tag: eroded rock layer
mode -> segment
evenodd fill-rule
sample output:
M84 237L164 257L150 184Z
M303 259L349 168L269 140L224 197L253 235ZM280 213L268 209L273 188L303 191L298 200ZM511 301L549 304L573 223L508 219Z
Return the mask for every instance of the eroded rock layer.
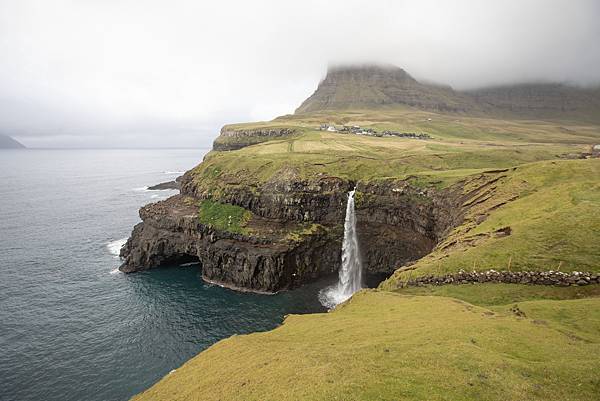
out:
M259 292L274 292L292 287L336 270L339 266L339 243L325 230L318 230L300 241L286 240L274 234L248 235L219 231L199 222L194 199L179 194L164 201L147 205L140 209L140 216L143 221L135 226L131 236L120 253L124 260L121 270L127 273L148 269L171 263L200 261L202 269L202 275L205 280L240 290L249 290ZM252 223L256 225L269 223L258 218Z
M267 128L245 129L237 129L229 126L225 126L221 130L219 137L213 142L213 150L218 151L227 151L240 149L244 147L260 143L275 138L290 136L296 133L295 129L285 128Z
M122 253L124 260L121 270L128 273L164 265L195 260L200 261L203 279L236 289L260 292L274 292L295 287L324 275L333 273L339 269L345 205L348 191L356 185L358 230L365 266L368 272L390 274L398 267L428 254L447 232L461 222L463 197L461 184L442 191L429 188L425 190L414 187L405 181L379 182L375 184L349 182L336 177L320 177L310 180L268 182L259 187L233 186L219 192L218 198L195 181L192 173L188 173L182 180L182 193L167 200L145 206L140 211L141 223L136 226ZM198 205L207 199L244 208L252 214L243 234L220 230L202 223L198 216Z

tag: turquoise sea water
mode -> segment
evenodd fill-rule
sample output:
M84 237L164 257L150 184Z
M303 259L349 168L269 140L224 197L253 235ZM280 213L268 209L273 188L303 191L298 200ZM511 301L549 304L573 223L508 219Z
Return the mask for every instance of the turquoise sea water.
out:
M120 261L114 255L116 241L127 237L139 218L136 212L141 205L172 195L174 191L146 191L143 187L172 179L199 162L206 150L1 150L0 158L0 400L124 400L148 387L170 371L215 342L230 335L271 329L280 323L286 314L324 311L317 298L318 291L329 284L327 280L306 286L301 289L272 296L239 293L203 283L196 266L166 268L130 275L114 272Z

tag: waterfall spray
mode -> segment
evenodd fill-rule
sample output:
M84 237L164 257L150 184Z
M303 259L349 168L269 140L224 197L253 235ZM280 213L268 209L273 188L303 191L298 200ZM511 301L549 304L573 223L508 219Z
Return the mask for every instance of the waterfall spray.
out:
M362 288L362 264L356 229L355 202L354 199L355 189L349 192L346 210L344 229L344 236L342 248L342 263L339 272L339 278L338 283L326 288L320 292L319 297L321 303L328 308L332 308L338 304L343 302L352 296L356 291Z

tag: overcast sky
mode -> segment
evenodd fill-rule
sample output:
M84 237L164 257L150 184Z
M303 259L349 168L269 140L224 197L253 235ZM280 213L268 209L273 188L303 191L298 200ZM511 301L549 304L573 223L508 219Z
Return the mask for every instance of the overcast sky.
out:
M71 0L0 0L0 133L9 134L32 147L74 147L209 146L222 124L252 120L263 120L291 112L311 94L331 63L372 62L391 63L402 67L417 78L448 84L459 89L494 84L539 80L565 81L582 84L600 83L600 0L406 1L348 0L332 1L300 1Z

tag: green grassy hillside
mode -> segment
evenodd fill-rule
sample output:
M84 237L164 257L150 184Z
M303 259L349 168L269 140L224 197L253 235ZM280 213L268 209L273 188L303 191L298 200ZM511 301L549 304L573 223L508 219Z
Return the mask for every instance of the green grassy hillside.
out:
M465 221L444 239L433 252L412 265L398 270L392 277L382 284L382 288L392 289L411 277L430 274L441 275L466 270L527 270L600 271L600 249L597 245L600 231L600 159L593 160L549 161L526 164L506 173L489 191L478 195L466 202L473 205L467 214ZM508 229L511 235L503 235Z
M134 398L139 401L166 400L416 400L594 400L600 392L600 381L596 373L600 368L600 298L522 301L517 304L477 306L455 298L407 295L388 292L363 291L331 313L288 317L282 326L269 332L234 337L221 341L187 363L147 391ZM494 284L487 284L483 293L495 293Z

